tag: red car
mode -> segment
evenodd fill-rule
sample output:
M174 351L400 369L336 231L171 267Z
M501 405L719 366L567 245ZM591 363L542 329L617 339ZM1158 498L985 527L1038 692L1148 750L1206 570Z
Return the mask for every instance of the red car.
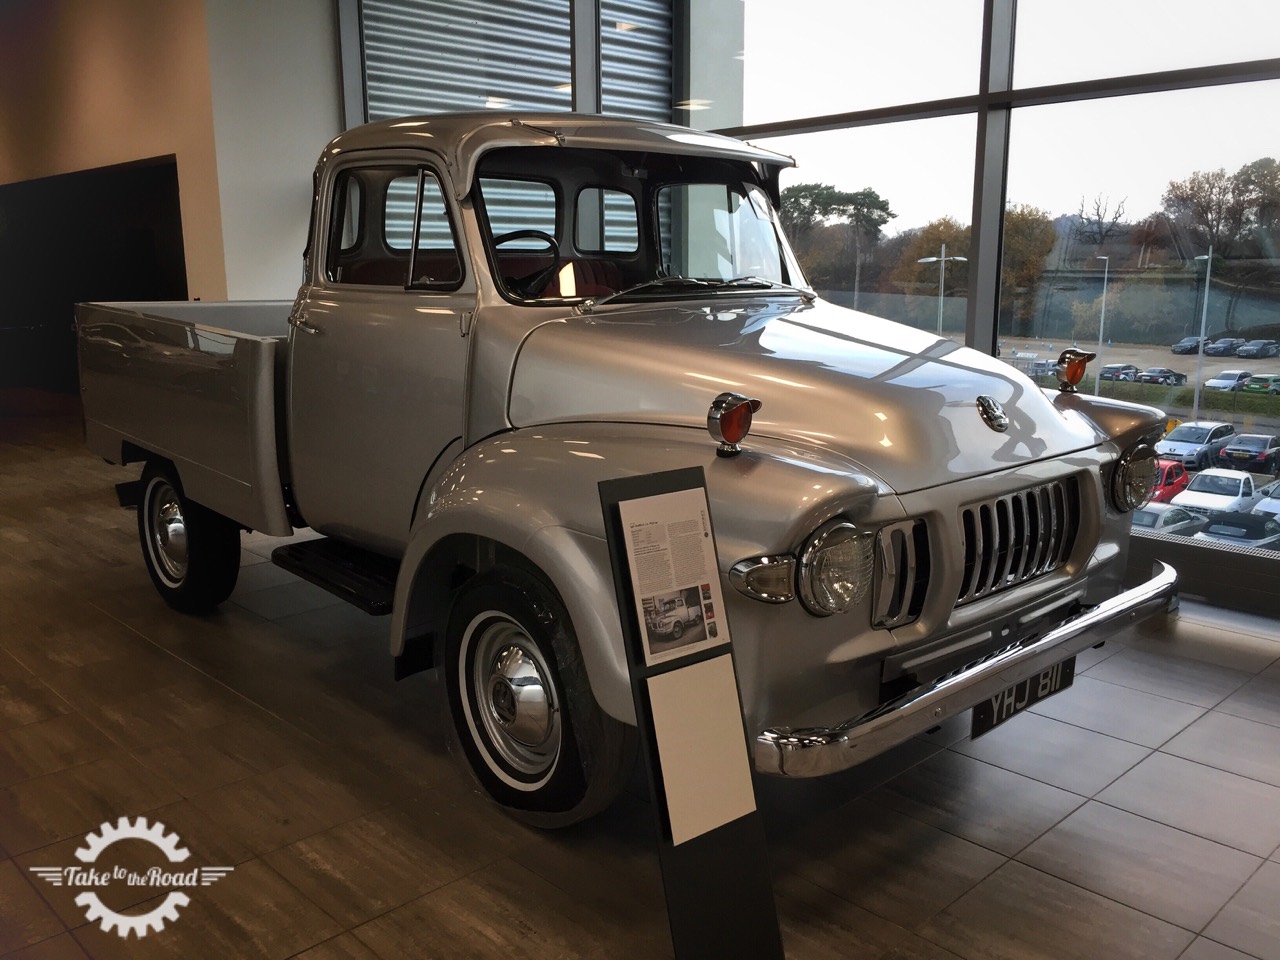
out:
M1152 502L1168 502L1178 493L1187 487L1189 480L1189 476L1182 463L1174 460L1160 458L1157 462L1157 480Z

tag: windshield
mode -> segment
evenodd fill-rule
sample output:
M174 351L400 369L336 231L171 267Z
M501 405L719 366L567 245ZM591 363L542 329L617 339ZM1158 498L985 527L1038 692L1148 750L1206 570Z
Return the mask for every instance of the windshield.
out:
M751 163L697 156L646 154L577 149L505 148L484 155L472 191L496 282L506 298L528 303L561 303L569 298L583 301L676 299L803 292L812 297L780 230L761 169Z
M1140 527L1153 528L1156 526L1159 516L1156 512L1148 510L1140 510L1133 513L1133 524Z
M1207 428L1188 425L1181 425L1169 433L1165 439L1171 441L1189 443L1203 443L1210 432Z
M743 277L754 277L782 283L784 275L781 252L772 209L762 190L749 185L693 183L662 187L657 194L657 204L662 267L666 275L725 281Z
M1235 497L1240 496L1242 480L1231 477L1201 473L1194 477L1186 489L1190 491L1222 496Z

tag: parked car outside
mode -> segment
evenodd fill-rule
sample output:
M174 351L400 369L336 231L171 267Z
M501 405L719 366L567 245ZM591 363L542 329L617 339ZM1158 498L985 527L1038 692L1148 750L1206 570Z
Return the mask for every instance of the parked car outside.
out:
M1250 512L1254 514L1263 514L1280 516L1280 480L1276 480L1260 488L1259 492L1261 497Z
M1170 347L1172 353L1177 354L1194 354L1202 350L1204 346L1210 342L1207 337L1189 336L1181 339Z
M1241 547L1280 549L1280 518L1269 515L1233 513L1209 518L1205 529L1193 535L1195 539L1230 544Z
M1137 380L1140 371L1134 364L1113 363L1102 366L1099 376L1101 380L1127 381L1132 382Z
M1189 421L1179 425L1156 444L1156 452L1161 457L1178 460L1188 469L1202 469L1213 465L1220 451L1235 435L1235 428L1232 424L1215 421Z
M1226 337L1218 340L1206 345L1204 349L1204 354L1208 356L1233 356L1238 348L1244 345L1247 341L1241 338L1232 338Z
M1280 395L1280 374L1263 374L1250 377L1244 384L1243 391L1250 393L1263 393L1273 395Z
M1138 382L1170 385L1184 385L1187 381L1187 375L1175 371L1165 367L1152 367L1137 374Z
M1190 477L1180 460L1162 458L1158 460L1155 491L1152 498L1152 502L1161 503L1167 503L1177 494L1187 487Z
M1210 522L1210 518L1197 512L1169 504L1153 502L1134 512L1133 523L1135 530L1170 535L1191 535L1203 529Z
M1172 499L1171 504L1208 515L1214 512L1248 512L1262 498L1254 483L1252 475L1243 471L1220 468L1211 468L1202 471L1192 478L1186 489Z
M1219 373L1204 384L1206 389L1225 391L1241 391L1244 385L1252 376L1251 371L1243 370L1227 370Z
M1221 465L1256 473L1264 473L1275 476L1280 459L1280 437L1261 434L1237 434L1219 453L1218 460Z
M1272 357L1280 354L1280 344L1273 340L1256 339L1249 341L1237 349L1235 356L1251 358L1263 358Z

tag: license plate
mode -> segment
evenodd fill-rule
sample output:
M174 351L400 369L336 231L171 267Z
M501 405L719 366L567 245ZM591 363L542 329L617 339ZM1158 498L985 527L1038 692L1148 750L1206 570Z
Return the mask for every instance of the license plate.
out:
M975 706L972 713L971 740L983 735L1039 702L1071 686L1074 680L1075 656L1006 689Z

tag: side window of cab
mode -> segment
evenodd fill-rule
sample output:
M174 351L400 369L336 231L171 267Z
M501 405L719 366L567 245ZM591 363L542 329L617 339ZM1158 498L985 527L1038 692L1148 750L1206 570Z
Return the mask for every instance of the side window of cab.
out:
M452 291L461 286L464 271L455 231L438 176L427 167L411 164L372 164L344 168L336 174L330 202L325 277L330 283L421 290Z

